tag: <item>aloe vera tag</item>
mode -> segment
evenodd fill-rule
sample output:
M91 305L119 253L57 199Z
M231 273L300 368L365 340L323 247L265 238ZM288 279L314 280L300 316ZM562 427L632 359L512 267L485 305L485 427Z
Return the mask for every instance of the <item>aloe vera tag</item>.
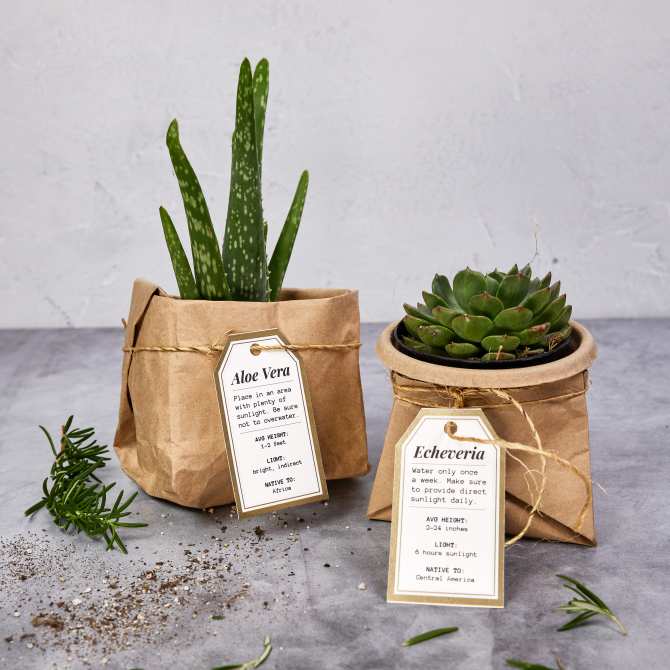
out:
M284 348L288 342L277 329L257 332L235 334L229 337L215 373L226 450L238 515L240 519L284 508L327 499L328 493L310 399L298 352Z

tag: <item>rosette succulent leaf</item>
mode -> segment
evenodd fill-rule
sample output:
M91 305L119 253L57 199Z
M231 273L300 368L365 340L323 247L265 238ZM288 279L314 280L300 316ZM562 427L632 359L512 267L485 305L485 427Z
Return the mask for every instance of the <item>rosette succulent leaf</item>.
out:
M507 272L494 270L485 274L468 268L457 273L451 283L445 275L435 274L430 291L422 291L423 301L415 306L404 304L406 315L403 320L407 335L403 337L404 344L417 351L457 358L478 358L484 361L511 360L550 351L570 336L572 330L569 322L572 310L571 306L566 304L566 294L560 294L560 282L551 283L551 272L540 278L534 278L529 264L520 269L516 264Z

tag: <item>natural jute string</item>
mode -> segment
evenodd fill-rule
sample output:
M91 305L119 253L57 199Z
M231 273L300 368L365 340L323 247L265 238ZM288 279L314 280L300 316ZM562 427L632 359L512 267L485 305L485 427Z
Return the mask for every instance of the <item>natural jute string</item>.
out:
M592 492L589 478L573 464L552 451L548 451L543 448L541 438L532 420L522 405L537 401L519 402L504 389L490 388L474 388L431 385L416 387L398 383L397 379L400 375L392 371L391 377L394 397L399 401L419 407L434 408L445 407L442 402L435 403L428 399L417 401L402 395L401 391L422 392L429 392L434 396L441 397L448 402L450 407L464 408L466 397L475 395L492 394L505 401L504 405L475 405L480 408L503 406L509 403L521 414L529 428L536 447L517 442L508 441L501 438L491 440L455 435L455 425L451 422L447 422L446 431L453 440L480 444L497 445L524 468L529 494L533 502L529 511L525 525L515 536L506 541L505 545L510 546L522 538L530 527L534 517L539 511L547 480L546 471L547 458L566 468L578 477L585 486L586 498L578 517L576 531L580 531L592 501ZM535 482L534 472L522 461L511 453L513 451L523 452L538 455L542 463L539 472L541 479L539 487ZM582 391L544 399L551 400L566 397L575 397L586 392ZM532 480L538 493L533 493L528 478Z
M359 349L361 345L360 341L355 343L339 344L292 344L260 345L256 343L250 346L251 353L257 355L264 351L279 351L284 350L295 351L318 350L331 351ZM210 345L172 346L166 345L123 347L123 351L131 353L144 352L173 352L196 353L208 355L219 353L225 350L226 345L220 344L214 344Z
M257 355L263 351L273 351L288 350L292 351L311 350L317 350L332 351L358 349L361 345L360 341L355 343L339 344L290 344L268 345L261 345L254 343L250 348L252 354Z

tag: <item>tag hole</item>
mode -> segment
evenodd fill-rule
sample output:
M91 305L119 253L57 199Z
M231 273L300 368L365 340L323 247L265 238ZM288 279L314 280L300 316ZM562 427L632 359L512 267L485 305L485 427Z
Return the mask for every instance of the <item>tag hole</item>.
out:
M444 432L448 434L448 435L452 435L456 433L457 431L457 425L454 421L449 421L445 424L444 428Z
M250 351L252 355L256 356L260 355L261 351L261 350L258 344L255 343L250 346Z

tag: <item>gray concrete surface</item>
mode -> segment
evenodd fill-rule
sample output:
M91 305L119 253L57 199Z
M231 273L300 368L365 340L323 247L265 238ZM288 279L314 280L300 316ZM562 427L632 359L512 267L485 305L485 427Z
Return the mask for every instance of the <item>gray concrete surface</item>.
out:
M506 609L498 611L385 604L389 524L367 521L365 511L372 477L330 484L332 501L240 522L224 507L211 513L182 509L140 493L135 508L150 527L125 533L130 555L106 552L101 544L55 530L45 512L28 521L21 512L39 496L40 482L49 466L49 450L35 427L40 422L55 429L69 411L98 428L100 439L111 442L116 419L121 333L112 330L0 331L0 508L0 668L202 668L249 659L260 652L264 635L270 635L275 648L265 668L444 668L475 670L504 667L506 658L515 657L555 666L554 653L568 669L664 667L668 657L667 617L670 586L667 499L670 470L669 429L670 320L590 322L600 347L589 396L594 479L604 488L595 490L599 546L594 549L524 540L506 553ZM625 638L604 622L570 632L555 632L565 617L553 609L567 598L555 573L579 575L618 612L631 633ZM361 354L372 466L376 466L390 403L388 380L372 350L379 325L367 325ZM458 634L402 649L402 640L428 628L459 625ZM121 474L114 458L105 476L131 491L136 487Z

